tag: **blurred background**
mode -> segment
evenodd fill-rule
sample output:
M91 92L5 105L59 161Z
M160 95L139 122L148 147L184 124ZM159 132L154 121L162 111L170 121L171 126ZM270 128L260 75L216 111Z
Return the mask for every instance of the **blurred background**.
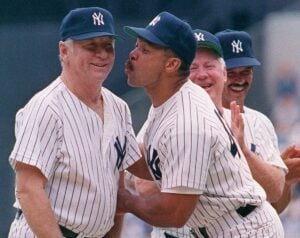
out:
M167 1L157 0L88 0L54 0L48 1L28 0L0 0L0 78L1 82L0 93L0 237L7 237L9 226L16 212L12 206L14 201L14 174L8 162L8 158L14 143L14 121L17 110L26 104L33 94L42 89L58 76L60 72L60 66L58 58L58 30L61 20L70 10L78 7L97 6L106 8L114 15L117 32L123 36L122 29L123 25L144 26L155 16L160 12L166 10L187 21L194 28L204 29L214 33L228 28L247 31L252 35L256 58L262 62L262 66L255 69L255 80L247 100L248 106L263 112L271 118L278 134L280 148L284 148L287 144L300 142L300 114L299 99L300 61L300 0L245 0L241 1L231 0L224 1L220 0L171 0ZM134 129L138 131L145 119L150 103L143 90L130 88L127 84L123 70L123 66L128 54L134 45L134 41L124 36L125 40L116 43L116 61L112 72L104 85L129 103L132 113ZM286 237L290 238L299 237L300 231L300 213L299 198L300 190L296 185L293 200L288 208L281 216L286 232ZM130 215L125 223L130 227L131 233L124 232L123 237L147 237L150 229Z

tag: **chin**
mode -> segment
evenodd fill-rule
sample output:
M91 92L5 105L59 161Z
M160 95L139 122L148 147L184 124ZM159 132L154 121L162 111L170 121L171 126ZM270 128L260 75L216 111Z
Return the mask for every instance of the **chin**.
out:
M142 87L142 85L141 85L137 82L134 80L130 78L128 78L127 82L129 86L134 87Z
M128 78L127 80L127 84L132 87L136 87L136 85L132 79Z

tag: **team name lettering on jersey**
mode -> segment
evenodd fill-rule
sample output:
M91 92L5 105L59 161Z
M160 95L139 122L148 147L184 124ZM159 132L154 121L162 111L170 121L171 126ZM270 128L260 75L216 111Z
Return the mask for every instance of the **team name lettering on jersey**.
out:
M251 151L255 153L256 151L256 145L252 143L251 144Z
M114 146L117 152L117 159L116 166L119 170L121 166L126 154L126 147L127 139L125 135L125 141L123 147L122 147L119 139L117 135L116 139L116 143L115 141Z
M157 150L153 149L151 155L151 147L150 145L147 151L147 162L155 178L155 179L160 180L162 176L159 166L160 160L158 156Z

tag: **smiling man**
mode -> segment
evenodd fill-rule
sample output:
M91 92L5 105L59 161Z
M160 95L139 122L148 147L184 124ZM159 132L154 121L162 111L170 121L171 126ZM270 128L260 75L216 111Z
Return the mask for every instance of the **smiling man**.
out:
M268 199L279 213L283 211L287 206L291 198L291 185L299 180L298 172L299 164L299 148L294 145L291 145L284 149L281 156L289 170L285 177L285 183L280 182L282 175L278 176L278 170L281 166L280 155L277 136L272 122L263 114L255 110L249 108L245 106L245 100L252 84L254 67L260 65L260 62L254 57L252 47L252 41L250 36L247 32L228 29L215 34L220 42L223 50L227 71L227 81L224 88L222 97L224 107L229 109L231 101L236 101L243 113L252 118L256 125L261 124L263 129L260 133L264 135L264 138L270 138L269 142L261 149L272 148L268 153L268 158L267 162L273 165L264 173L256 166L248 160L253 175L265 189L268 195ZM257 151L257 144L253 144L249 147L252 151L242 151L247 155ZM253 136L259 133L252 133ZM246 145L244 148L247 150Z
M229 108L231 102L236 101L246 118L249 118L253 122L251 127L253 132L250 134L257 139L257 135L261 134L263 137L255 142L253 141L248 147L244 143L240 143L241 148L248 159L248 164L255 179L263 186L267 193L269 202L275 203L286 195L282 192L285 187L283 176L287 173L287 169L283 167L283 162L280 156L277 137L276 133L271 121L263 114L258 111L245 106L245 100L251 87L253 80L253 70L255 66L259 66L260 62L253 56L252 41L250 36L247 32L241 31L236 31L227 29L216 34L221 44L223 50L227 71L227 81L224 88L222 98L224 108ZM261 157L271 166L267 167L257 164L257 160L251 159L252 155L256 154L260 150L265 151L267 156ZM261 125L259 130L254 129L257 125ZM250 128L247 124L244 129ZM261 143L263 139L267 143Z
M260 62L253 56L252 43L250 36L247 32L230 30L221 31L216 34L221 44L223 52L227 70L227 80L224 87L223 94L223 106L226 108L230 108L230 103L235 100L239 106L244 113L244 106L246 97L250 88L252 84L253 78L253 70L254 66L259 66Z
M126 103L102 86L113 66L115 58L114 42L116 37L111 13L102 8L93 7L75 9L68 13L63 20L60 27L59 55L62 67L61 75L43 90L38 93L16 114L16 142L10 157L10 162L16 173L16 201L14 205L17 209L16 217L11 226L9 237L16 238L53 237L57 238L68 237L104 237L113 225L116 206L118 183L120 171L127 169L137 175L135 169L147 177L148 170L143 160L139 160L140 154L131 123L131 119L129 109ZM145 165L143 170L139 165ZM138 159L141 163L135 163Z

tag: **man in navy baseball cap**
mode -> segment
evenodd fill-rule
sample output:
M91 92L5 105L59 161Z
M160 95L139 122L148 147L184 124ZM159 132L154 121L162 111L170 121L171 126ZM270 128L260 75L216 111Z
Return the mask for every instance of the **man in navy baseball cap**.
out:
M17 194L15 205L17 209L16 217L11 226L9 237L23 238L28 237L117 237L118 229L112 228L115 222L114 218L116 209L118 184L123 170L128 169L131 173L148 179L152 179L144 160L140 163L136 164L141 158L138 145L133 131L129 109L126 103L102 85L112 70L115 59L114 37L116 37L113 25L113 18L107 10L97 7L73 9L63 20L60 28L59 57L62 67L60 75L48 86L34 96L16 117L16 121L29 126L16 133L16 143L10 157L10 161L18 179L16 183L16 191L25 191Z
M164 12L155 17L146 28L125 27L124 31L137 38L135 48L130 52L125 71L128 76L128 81L132 86L144 88L152 103L147 119L139 136L144 156L152 175L156 182L158 190L155 194L145 197L140 193L132 194L121 186L118 191L118 213L129 212L139 217L151 225L162 227L180 227L186 225L191 228L197 237L205 235L212 237L228 237L233 234L245 235L250 233L258 236L271 233L281 237L277 231L282 228L276 223L279 219L271 209L265 208L264 203L266 198L264 190L254 181L247 162L229 131L229 127L217 110L209 96L203 89L189 80L187 75L182 73L180 69L182 62L192 63L197 45L195 36L185 23L171 14ZM222 171L232 175L230 180L211 181L210 176ZM257 223L257 219L263 213L272 214L270 220L266 219ZM228 226L227 217L231 217L233 213L237 219ZM199 213L199 210L211 211L207 216ZM225 64L218 64L226 76ZM225 159L220 162L220 151ZM243 202L237 194L243 194ZM159 233L165 238L171 235ZM228 182L234 184L239 186L228 186ZM246 225L251 217L251 226ZM218 61L218 56L214 55L214 60ZM208 70L213 70L214 66L209 66ZM219 224L220 216L224 222ZM257 229L262 227L266 228L261 230ZM252 211L253 213L244 220ZM156 232L154 236L159 237Z
M285 175L287 172L287 168L281 157L278 146L278 142L274 127L271 121L267 116L256 110L249 108L245 105L245 100L251 87L253 80L253 72L254 66L259 66L260 62L253 56L252 41L250 36L247 32L230 30L230 29L216 33L216 34L222 46L227 69L227 81L223 91L222 100L224 108L230 108L230 104L235 100L238 104L245 120L245 133L244 138L249 137L248 145L244 146L240 143L242 150L246 156L254 179L263 187L266 192L268 201L271 202L278 212L288 204L289 189L286 189L285 182ZM297 154L298 148L290 146L282 154L288 162L288 156ZM281 237L284 237L281 225L279 223L276 229L281 229L282 233ZM261 147L266 151L271 151L267 154L260 152ZM251 126L254 121L256 125L264 125L261 127ZM263 139L258 136L253 137L249 135L259 135L263 135ZM265 172L262 178L260 175L263 168ZM253 159L258 155L257 160ZM271 186L275 184L277 186Z
M125 33L133 37L139 37L144 39L154 44L164 47L169 48L181 59L187 64L191 64L192 61L195 55L196 47L196 43L190 25L173 15L167 12L162 12L153 19L145 28L141 28L125 26L124 29Z
M90 7L86 8L78 8L70 11L64 18L61 24L59 31L61 40L64 41L69 38L73 40L83 40L99 36L111 36L115 38L119 37L115 33L113 17L110 12L105 9L98 7Z
M253 56L252 41L250 35L244 31L237 31L228 29L217 33L215 35L219 40L222 47L224 58L226 64L227 72L227 81L224 88L223 95L223 105L225 108L229 108L232 101L236 101L238 105L240 105L242 113L244 110L244 105L247 94L251 87L253 79L253 66L259 66L260 62Z

